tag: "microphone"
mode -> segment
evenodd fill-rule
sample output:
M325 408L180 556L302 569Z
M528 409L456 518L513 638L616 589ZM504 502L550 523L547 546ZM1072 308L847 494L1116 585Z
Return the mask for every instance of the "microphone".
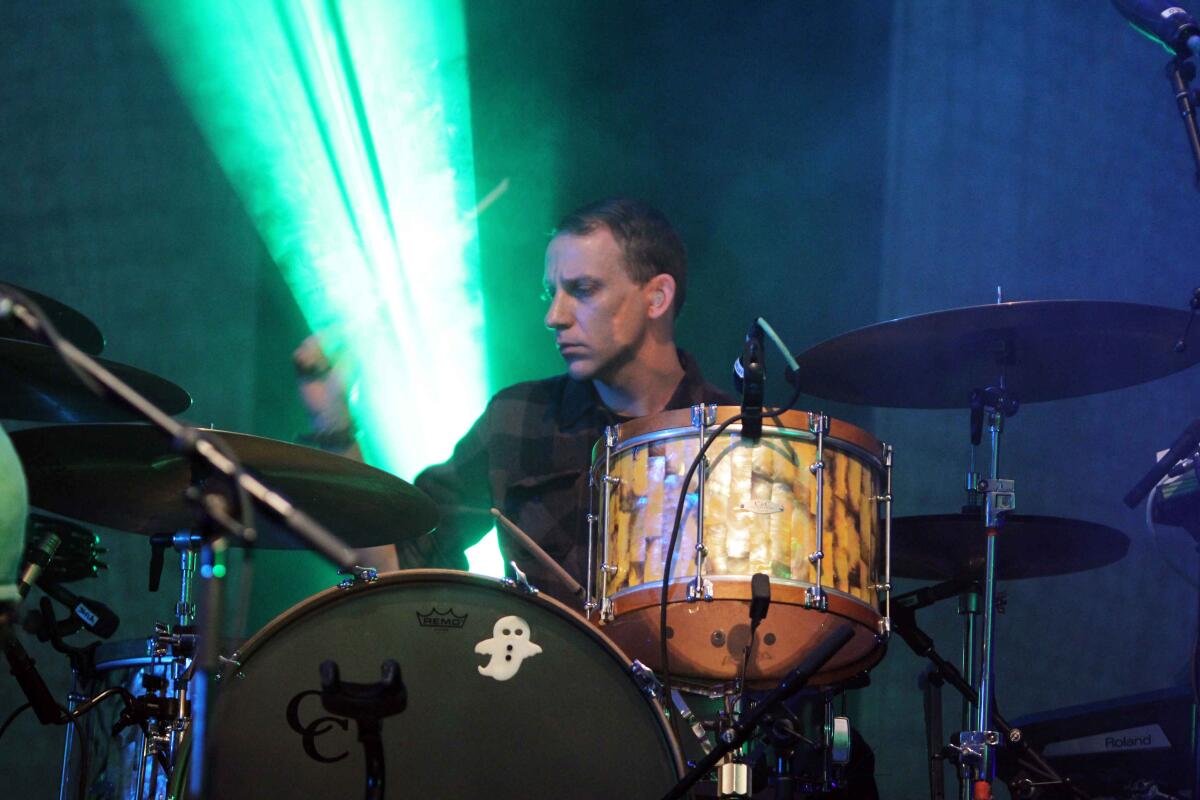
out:
M771 594L769 576L763 573L757 573L752 576L751 583L751 590L750 615L752 631L757 628L759 623L766 618L771 600Z
M69 608L75 617L79 619L88 631L102 638L110 638L119 626L119 617L106 605L90 598L77 595L51 580L43 579L39 585L46 594Z
M1163 0L1112 0L1114 7L1133 27L1144 35L1156 41L1178 56L1187 57L1194 53L1200 53L1200 26L1192 16L1182 8Z
M733 367L735 388L742 394L741 412L744 416L742 422L742 438L756 440L761 438L764 388L765 384L765 354L763 330L756 319L746 335L741 356L734 363Z
M61 538L55 533L46 533L39 541L37 545L30 546L26 552L26 562L22 568L18 580L18 593L21 598L26 597L33 585L37 583L43 571L54 556L61 543Z

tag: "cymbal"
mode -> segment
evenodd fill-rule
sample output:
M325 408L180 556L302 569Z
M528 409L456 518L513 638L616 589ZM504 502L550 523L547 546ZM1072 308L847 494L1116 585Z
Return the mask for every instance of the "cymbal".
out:
M137 424L93 424L29 428L10 435L28 477L31 505L60 515L119 530L140 534L167 533L192 528L197 520L195 508L183 496L192 479L191 461L174 451L167 436L154 427ZM438 523L438 509L423 492L398 477L356 461L308 447L245 434L214 430L249 471L355 548L387 544L429 533ZM283 549L304 547L264 512L257 519L260 547Z
M26 296L38 306L46 315L60 333L82 351L91 355L99 355L103 350L106 343L98 326L82 313L63 303L38 292L13 284L7 284ZM20 324L14 319L0 320L0 337L6 338L40 342Z
M1128 551L1129 539L1124 533L1104 525L1066 518L1008 513L998 536L996 546L996 575L999 580L1052 576L1094 569L1121 560ZM892 524L892 574L904 577L931 580L981 577L985 559L986 539L980 514L943 514L895 518Z
M1200 361L1200 325L1194 326L1186 351L1178 354L1173 347L1185 329L1189 314L1182 310L1120 302L1072 300L1012 302L947 310L901 318L861 328L818 344L797 358L802 391L832 401L896 408L967 408L972 390L1004 385L1023 404L1081 396L1136 385L1180 371Z
M47 346L19 340L0 338L0 419L21 420L39 422L120 422L141 419L112 400L99 397L81 383L77 376L65 366L55 350ZM191 405L191 398L185 390L171 382L145 371L104 359L96 359L99 363L167 413L173 415L183 412Z

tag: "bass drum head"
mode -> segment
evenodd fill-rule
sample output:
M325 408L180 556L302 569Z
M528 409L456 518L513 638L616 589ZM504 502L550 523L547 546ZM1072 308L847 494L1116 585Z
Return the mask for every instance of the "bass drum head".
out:
M642 693L625 657L601 634L557 601L512 589L493 579L441 569L392 573L369 585L324 591L282 614L251 639L237 658L241 669L226 676L217 688L212 743L212 796L223 798L299 797L337 798L361 795L365 785L365 764L354 721L325 711L321 705L319 664L336 660L343 682L375 683L384 659L397 660L407 692L407 709L381 723L388 798L661 797L677 780L680 770L678 749L659 710Z

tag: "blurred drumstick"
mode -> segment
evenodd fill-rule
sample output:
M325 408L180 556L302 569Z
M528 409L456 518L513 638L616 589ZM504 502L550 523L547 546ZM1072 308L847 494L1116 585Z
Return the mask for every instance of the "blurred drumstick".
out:
M510 520L499 510L493 507L490 511L491 515L509 532L515 536L521 543L543 566L549 570L575 595L582 598L585 596L585 589L564 569L555 561L520 528Z

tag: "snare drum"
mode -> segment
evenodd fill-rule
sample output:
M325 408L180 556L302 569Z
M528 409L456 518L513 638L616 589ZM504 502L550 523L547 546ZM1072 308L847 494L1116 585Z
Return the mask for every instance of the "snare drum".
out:
M672 565L667 632L671 674L703 681L722 681L736 678L749 635L750 578L764 572L771 578L772 603L760 629L746 677L757 683L781 680L840 621L853 623L854 637L813 680L827 685L872 667L882 656L887 630L891 449L858 427L820 415L793 411L765 419L759 440L744 440L736 422L711 445L686 497L680 536ZM738 407L697 407L650 416L608 428L594 451L591 483L593 499L589 617L596 611L606 633L626 652L657 670L660 666L659 613L665 557L684 476L711 429L739 412Z
M371 583L322 591L276 618L234 655L238 667L224 676L217 691L211 753L214 767L211 796L223 798L300 797L350 797L363 794L366 769L354 722L322 709L319 664L335 659L343 680L367 684L378 680L384 659L397 660L407 692L407 709L382 721L388 797L593 797L658 798L674 785L681 771L679 752L659 706L645 692L642 673L606 637L561 603L493 579L443 569L390 573Z

